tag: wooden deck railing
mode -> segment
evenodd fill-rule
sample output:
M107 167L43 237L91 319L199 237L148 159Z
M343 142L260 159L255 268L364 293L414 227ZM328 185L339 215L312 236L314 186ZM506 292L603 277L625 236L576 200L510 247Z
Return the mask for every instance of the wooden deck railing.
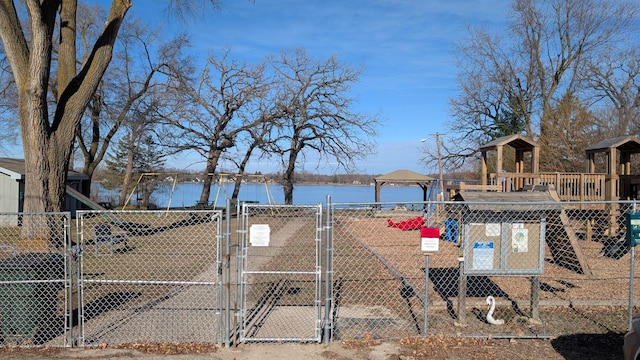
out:
M502 185L502 192L507 192L520 191L525 188L537 185L553 185L555 188L559 197L563 201L601 201L606 200L606 189L605 184L606 178L606 174L566 173L540 173L536 174L528 173L493 173L489 175L489 185ZM620 187L616 185L616 190Z

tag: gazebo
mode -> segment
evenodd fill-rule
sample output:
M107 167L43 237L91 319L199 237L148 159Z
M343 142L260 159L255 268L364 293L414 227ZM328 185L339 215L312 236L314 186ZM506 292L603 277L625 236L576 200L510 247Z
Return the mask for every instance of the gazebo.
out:
M430 186L435 180L433 177L421 174L408 170L397 170L392 172L375 178L375 202L380 202L380 192L382 187L386 184L404 183L405 184L409 183L416 184L423 190L423 201L428 201L428 190Z

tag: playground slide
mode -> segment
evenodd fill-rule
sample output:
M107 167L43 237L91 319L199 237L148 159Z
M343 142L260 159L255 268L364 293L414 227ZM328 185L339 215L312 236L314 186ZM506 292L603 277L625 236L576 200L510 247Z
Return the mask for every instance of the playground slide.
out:
M86 205L90 208L94 210L108 210L102 206L88 197L87 197L81 193L69 186L66 186L66 193L81 202Z
M560 223L564 231L560 229L548 229L547 233L547 243L551 245L551 249L555 258L561 262L565 261L568 263L578 263L584 275L591 275L591 270L579 244L578 238L565 209L563 204L559 214L560 222L547 220L547 228L557 227ZM562 202L554 189L548 189L549 193L556 202ZM558 236L564 232L567 236ZM549 235L554 236L551 239Z
M103 206L74 189L66 185L66 193L86 205L90 208L94 210L99 210L104 212L100 213L114 224L120 227L124 226L124 222L116 217L116 216Z

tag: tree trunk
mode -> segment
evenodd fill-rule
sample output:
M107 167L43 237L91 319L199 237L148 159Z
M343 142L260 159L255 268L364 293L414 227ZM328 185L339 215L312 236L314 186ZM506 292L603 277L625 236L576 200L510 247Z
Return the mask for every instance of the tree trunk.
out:
M283 174L283 179L284 203L287 205L293 205L293 200L294 180L295 158L291 159L290 156L290 160L284 173Z
M122 187L120 193L119 204L125 206L125 202L127 201L127 197L132 189L133 168L134 158L134 148L133 142L129 144L130 147L128 153L127 163L123 179Z
M197 206L207 206L209 202L214 175L222 150L214 148L215 149L210 150L204 175L204 184ZM223 186L220 183L219 186Z
M285 177L283 180L284 201L285 205L292 205L293 203L293 190L294 186L293 182L289 179Z
M234 188L233 192L231 197L232 201L237 199L238 197L242 181L244 177L245 170L254 148L255 148L255 142L251 145L250 145L238 167L238 174L243 174L236 177Z

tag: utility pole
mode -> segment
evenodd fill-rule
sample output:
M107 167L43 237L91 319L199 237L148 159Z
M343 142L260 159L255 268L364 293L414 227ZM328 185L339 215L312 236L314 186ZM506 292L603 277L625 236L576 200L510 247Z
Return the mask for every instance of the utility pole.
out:
M444 194L443 173L441 153L440 136L439 132L434 133L436 134L429 134L431 135L435 135L436 144L437 152L438 170L439 174L439 194L440 200L444 201ZM429 139L426 138L422 138L420 142L425 142ZM437 197L436 200L438 200Z
M437 131L435 134L438 161L439 179L440 197L443 202L445 200L444 195L443 173L441 154L440 143L440 135Z

